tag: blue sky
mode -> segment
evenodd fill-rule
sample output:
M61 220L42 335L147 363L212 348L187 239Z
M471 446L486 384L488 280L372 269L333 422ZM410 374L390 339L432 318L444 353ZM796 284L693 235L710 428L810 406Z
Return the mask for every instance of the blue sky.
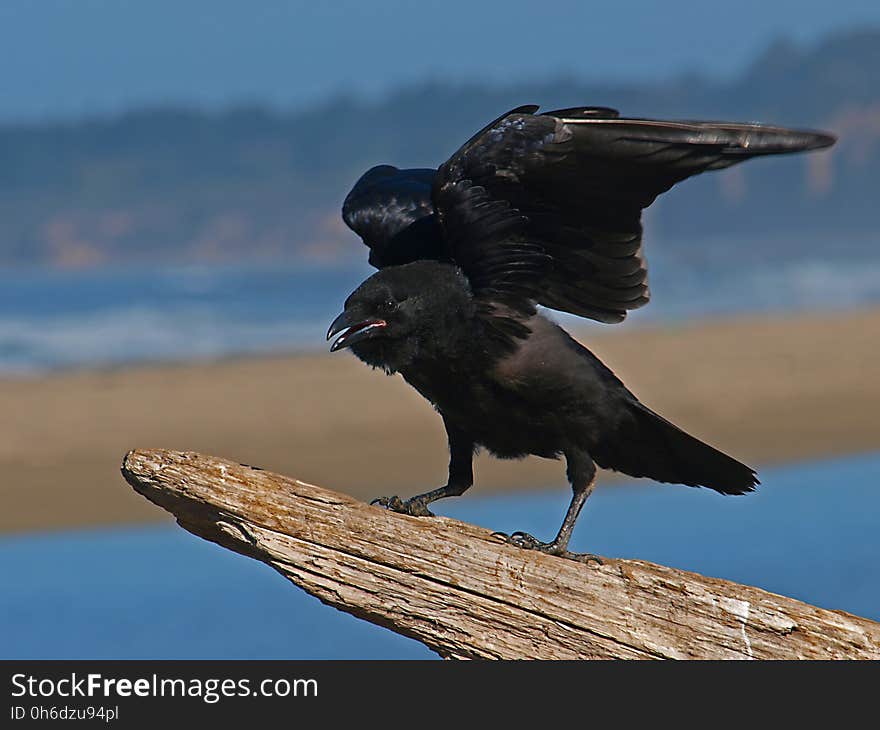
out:
M713 77L734 75L773 40L781 36L806 44L831 31L880 24L880 2L873 0L739 0L735 3L629 0L599 2L496 0L419 0L338 0L328 3L267 0L1 0L0 17L0 121L104 114L128 107L172 102L213 106L244 102L267 102L286 107L302 106L338 93L354 92L370 98L403 84L432 79L516 81L565 74L588 79L649 79L693 70Z

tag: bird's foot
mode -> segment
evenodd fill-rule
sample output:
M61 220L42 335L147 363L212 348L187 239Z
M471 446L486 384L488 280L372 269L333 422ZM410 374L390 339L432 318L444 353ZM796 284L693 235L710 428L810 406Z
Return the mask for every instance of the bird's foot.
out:
M560 557L585 563L594 562L602 566L604 562L600 556L588 553L572 553L556 542L546 543L525 532L518 531L509 535L501 532L496 532L491 535L508 544L528 550L533 550Z
M418 496L407 500L401 500L397 495L388 497L380 497L375 499L370 502L371 505L376 505L388 510L413 516L426 517L431 517L435 516L427 507L425 500Z

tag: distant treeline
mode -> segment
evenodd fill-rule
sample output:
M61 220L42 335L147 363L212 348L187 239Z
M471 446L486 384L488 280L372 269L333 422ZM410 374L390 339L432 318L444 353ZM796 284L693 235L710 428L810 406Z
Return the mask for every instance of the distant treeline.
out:
M827 233L830 246L846 240L862 240L875 229L880 190L880 34L880 30L836 35L807 50L783 43L772 46L739 78L728 83L710 82L697 76L660 84L601 85L566 79L498 88L434 83L402 90L375 104L342 97L306 112L286 114L264 108L239 108L220 113L175 109L138 110L113 119L0 127L0 264L41 263L72 265L141 260L218 260L260 256L335 262L361 254L337 216L341 201L358 175L373 163L434 166L491 117L522 103L539 103L546 107L586 104L616 106L629 115L677 118L719 118L831 129L842 141L829 153L784 160L761 161L686 183L661 199L648 217L653 236L675 241L743 234L742 247L749 247L749 234L794 238Z

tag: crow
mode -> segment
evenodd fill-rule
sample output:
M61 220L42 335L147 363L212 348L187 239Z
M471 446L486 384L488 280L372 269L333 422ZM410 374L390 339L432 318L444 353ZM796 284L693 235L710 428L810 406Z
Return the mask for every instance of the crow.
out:
M759 482L753 469L690 435L648 408L592 353L537 309L541 306L613 324L648 301L647 269L642 250L641 211L676 183L704 171L724 168L753 157L813 150L834 144L831 134L752 124L624 118L608 107L582 107L537 114L537 106L521 106L485 126L436 170L376 166L363 175L343 202L343 219L370 248L369 262L379 269L352 293L326 335L333 352L347 347L367 365L400 375L438 410L447 431L450 456L447 484L412 498L380 497L374 504L413 516L431 516L428 505L438 499L461 495L473 485L472 458L481 447L500 458L564 457L573 496L556 538L546 543L522 531L500 536L512 545L575 559L597 559L567 551L577 517L595 485L597 466L662 482L706 487L730 496L751 492Z

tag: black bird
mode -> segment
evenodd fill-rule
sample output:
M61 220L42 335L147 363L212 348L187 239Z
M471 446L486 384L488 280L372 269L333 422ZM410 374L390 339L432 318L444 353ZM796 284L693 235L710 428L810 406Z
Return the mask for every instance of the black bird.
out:
M753 157L818 149L835 143L832 135L751 124L627 119L608 108L586 107L536 114L537 106L522 106L503 115L482 129L437 170L376 166L362 176L344 202L343 219L370 247L370 262L380 269L347 298L344 311L330 326L327 338L339 335L330 350L349 348L366 364L400 375L439 410L448 434L450 461L447 485L403 501L397 496L376 499L381 506L411 515L428 516L431 501L464 493L473 483L472 456L482 446L499 458L565 457L573 498L557 536L547 544L521 531L505 538L514 545L573 558L567 547L577 516L594 486L597 465L636 477L710 488L724 494L746 494L759 483L753 469L689 435L641 403L599 359L535 309L539 305L609 323L623 321L628 311L646 304L649 297L640 212L674 184L703 171L720 169Z

